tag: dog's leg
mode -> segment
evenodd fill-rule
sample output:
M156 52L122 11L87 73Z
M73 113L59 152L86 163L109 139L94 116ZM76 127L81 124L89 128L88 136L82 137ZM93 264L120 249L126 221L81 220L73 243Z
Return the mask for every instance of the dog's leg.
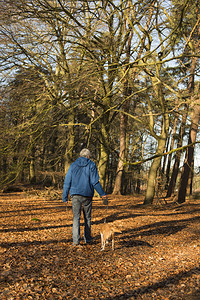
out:
M101 233L101 250L102 252L105 248L105 243L103 233Z
M114 250L114 232L112 232L112 250Z

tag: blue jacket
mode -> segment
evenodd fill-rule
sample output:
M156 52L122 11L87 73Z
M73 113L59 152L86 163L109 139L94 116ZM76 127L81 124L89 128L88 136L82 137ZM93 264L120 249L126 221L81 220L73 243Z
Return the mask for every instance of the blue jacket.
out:
M89 159L84 157L79 157L76 161L71 164L65 178L63 189L63 202L67 202L69 193L70 191L70 195L80 195L88 197L93 197L94 193L94 189L97 191L100 196L102 196L106 195L99 181L99 176L97 168L95 163Z

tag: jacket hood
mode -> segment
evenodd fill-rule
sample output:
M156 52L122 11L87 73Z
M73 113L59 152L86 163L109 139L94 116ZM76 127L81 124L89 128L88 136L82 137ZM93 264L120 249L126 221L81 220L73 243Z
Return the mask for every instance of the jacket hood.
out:
M91 160L85 157L80 157L73 163L75 164L79 166L79 167L83 167L87 166L90 162Z

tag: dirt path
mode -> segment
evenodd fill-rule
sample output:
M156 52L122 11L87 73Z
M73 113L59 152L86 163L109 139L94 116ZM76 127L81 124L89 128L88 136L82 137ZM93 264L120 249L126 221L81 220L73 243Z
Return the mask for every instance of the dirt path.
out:
M94 245L83 245L82 251L72 247L71 233L72 229L72 215L71 206L66 213L66 206L56 197L23 193L14 194L0 194L0 234L1 238L0 245L0 299L10 300L15 299L49 299L173 299L200 300L200 200L187 202L183 205L172 205L165 207L142 207L143 198L126 196L116 197L110 196L108 211L104 208L100 199L95 199L93 205L93 219L92 230L94 238ZM115 251L111 250L111 243L107 244L105 251L100 251L100 242L99 227L106 217L107 222L116 222L122 229L122 234L116 234Z

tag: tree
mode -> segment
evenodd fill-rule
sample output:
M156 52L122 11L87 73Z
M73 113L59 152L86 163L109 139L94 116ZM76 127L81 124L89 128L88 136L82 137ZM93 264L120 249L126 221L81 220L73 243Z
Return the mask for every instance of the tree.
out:
M195 114L194 111L191 115L191 123L188 141L188 146L185 159L184 165L182 171L179 188L178 195L178 202L181 203L185 201L185 199L189 178L192 178L193 170L194 150L199 120L199 104L195 94L195 71L198 64L198 60L195 54L199 53L200 46L199 39L199 24L200 20L199 15L199 8L198 1L187 1L186 5L182 1L178 3L174 0L174 12L177 16L177 11L180 6L185 6L185 13L183 18L181 19L182 25L180 29L180 35L183 39L185 41L184 50L186 56L188 55L190 59L189 63L191 66L189 75L188 88L188 98L190 98L192 103L195 98L196 107Z
M194 168L194 150L196 139L199 122L200 116L200 108L199 89L199 84L198 86L196 99L192 98L193 102L193 108L191 116L191 122L188 141L188 147L186 151L186 155L181 176L179 189L178 194L178 202L181 203L185 202L185 200L189 179L193 176ZM192 181L191 179L190 187L191 190L192 189ZM189 191L192 195L192 190Z
M184 54L178 47L182 44L184 37L182 28L189 0L181 4L180 16L175 23L168 2L156 1L86 1L51 1L47 0L13 1L5 0L1 5L1 11L5 12L0 23L0 32L2 40L0 55L0 67L5 84L2 88L6 90L6 85L12 83L12 78L17 78L18 72L25 75L32 71L40 84L33 97L31 90L25 94L27 103L31 105L22 107L24 119L20 120L20 114L17 115L17 122L13 122L10 131L7 120L7 136L11 136L16 153L13 152L9 159L15 162L16 166L15 174L28 172L31 181L35 181L34 169L43 174L47 171L49 176L61 170L63 176L71 163L77 156L81 147L90 147L95 154L94 159L98 165L101 183L111 191L116 176L114 194L126 191L126 182L121 190L123 177L129 183L129 187L134 185L134 171L139 172L143 167L137 162L148 156L148 149L140 143L145 135L151 141L155 141L156 145L151 154L155 155L150 169L145 203L152 203L154 194L154 184L162 156L166 148L166 142L169 138L169 123L173 118L175 105L177 114L181 112L182 102L188 105L188 97L183 98L183 83L186 87L184 76L176 82L177 65L170 69L170 60L181 61L187 69L189 60L197 54L185 50L193 44L192 35L197 31L198 21L194 24L191 36L186 33ZM12 117L19 97L9 93L9 97L4 96L3 103L10 105L7 116ZM6 173L11 163L5 160L8 149L2 148L2 163ZM31 89L35 86L30 73L28 88ZM27 142L26 152L20 145ZM24 86L23 80L19 86ZM20 166L26 166L23 171ZM1 136L6 140L6 135Z

